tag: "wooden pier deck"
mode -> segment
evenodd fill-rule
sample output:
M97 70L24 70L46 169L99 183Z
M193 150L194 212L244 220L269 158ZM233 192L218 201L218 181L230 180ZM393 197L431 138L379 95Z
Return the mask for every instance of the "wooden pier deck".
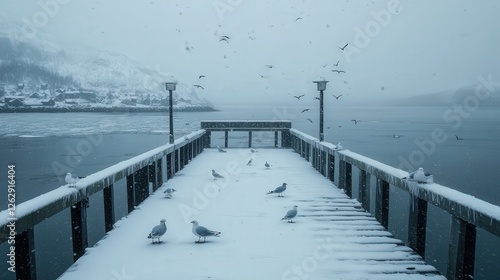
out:
M431 266L425 263L422 258L388 232L354 199L350 198L291 149L259 149L255 154L246 149L227 149L227 153L221 153L214 149L207 149L145 201L125 219L118 221L106 237L83 255L60 279L275 279L445 279ZM191 232L190 220L198 220L200 224L222 232L221 238L212 238L205 244L193 243L197 239ZM146 237L152 227L163 218L167 220L168 232L162 237L163 243L153 245ZM279 220L294 205L298 205L299 213L294 224ZM265 193L284 182L289 184L283 198ZM170 186L177 190L171 199L164 198L162 190ZM211 168L224 175L224 179L214 180L211 175ZM266 161L272 165L268 170L263 166ZM252 166L245 165L253 157Z

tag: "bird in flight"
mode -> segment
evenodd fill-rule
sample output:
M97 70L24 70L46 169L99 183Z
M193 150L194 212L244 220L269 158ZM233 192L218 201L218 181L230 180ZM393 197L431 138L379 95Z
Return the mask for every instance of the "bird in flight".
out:
M338 125L338 128L341 128L342 126L343 125Z
M302 112L303 113L310 110L311 109L303 109Z
M348 45L348 43L347 43L342 47L339 47L343 52Z
M460 136L455 135L457 141L458 140L463 140L465 139L458 137Z
M293 97L298 99L299 101L300 99L300 98L304 96L306 94L304 94L297 96L293 96Z
M338 100L342 95L343 94L341 94L337 96L333 95L334 98Z
M297 17L295 21L301 20L302 18L301 17Z
M226 41L224 42L229 43L228 39L224 38L222 38L218 41Z
M228 40L231 38L225 35L224 35L220 37L223 38L227 40Z
M313 122L310 118L306 118L306 121L307 119L310 123L314 123Z
M332 64L337 67L339 63L339 62L338 60L336 64Z
M272 65L264 65L268 68L276 68Z
M318 97L314 97L314 99L319 100L321 99Z
M322 65L323 69L324 68L329 64L324 64L326 65Z
M200 75L199 78L200 79L206 76L203 75Z
M265 76L260 74L258 75L262 78L265 78Z
M344 73L346 72L342 70L337 70L335 69L330 71L335 72L339 73L337 74Z
M354 120L350 120L352 121L356 124L361 121L359 120L358 120L352 119Z
M200 88L204 90L204 89L205 88L200 85L194 84L196 85L192 85L195 87Z

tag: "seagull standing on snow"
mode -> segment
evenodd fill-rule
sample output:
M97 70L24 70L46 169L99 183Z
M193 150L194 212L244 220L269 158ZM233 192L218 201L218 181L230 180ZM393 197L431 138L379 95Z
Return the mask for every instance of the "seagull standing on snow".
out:
M79 180L84 177L79 177L75 175L70 174L72 173L67 173L65 177L65 182L68 184L72 185L79 181Z
M407 179L415 181L419 183L433 183L433 175L424 171L424 169L420 167L417 171L410 173L408 177L406 177L402 179Z
M206 239L206 237L213 236L220 237L218 236L222 233L221 232L215 231L210 230L202 226L199 226L199 225L198 221L194 220L191 223L193 224L192 231L194 235L199 237L199 241L195 241L195 243L204 243ZM201 242L201 238L203 237L204 238L203 242Z
M283 220L287 219L289 223L293 223L292 219L297 215L297 207L299 206L295 205L292 210L289 210L286 214L281 220Z
M283 197L282 193L286 190L287 183L283 183L282 185L278 187L275 190L271 191L270 191L266 194L270 194L277 193L279 197Z
M218 173L213 169L212 170L212 175L214 178L214 180L218 178L224 178L223 176Z
M148 236L148 238L152 239L152 243L156 243L154 241L154 239L157 239L159 244L160 242L161 244L160 237L162 236L166 233L167 229L166 224L165 225L166 221L167 220L163 219L160 221L160 225L154 226L151 232Z
M172 198L172 195L176 190L172 188L167 188L164 192L166 198Z
M217 146L218 151L224 153L228 152L227 151L223 150L220 146Z
M250 158L250 159L247 163L247 164L249 167L252 163L252 158Z
M269 169L270 166L266 160L265 165L266 169Z

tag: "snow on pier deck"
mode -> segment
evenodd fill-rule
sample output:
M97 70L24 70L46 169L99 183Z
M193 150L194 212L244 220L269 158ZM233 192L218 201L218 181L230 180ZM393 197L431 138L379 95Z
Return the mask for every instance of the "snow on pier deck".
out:
M226 154L213 149L206 149L201 154L126 217L116 223L112 230L62 275L60 279L240 279L442 279L446 279L437 273L435 268L425 263L422 258L389 233L354 200L347 196L291 149L259 149L255 154L248 149L228 149ZM198 238L191 233L191 220L198 220L201 226L222 232L221 236L209 238L205 244L194 243ZM168 229L160 244L151 244L151 240L146 238L152 228L165 218ZM298 205L298 215L292 224L280 220L294 205ZM283 197L266 193L283 183L288 183ZM170 200L164 197L163 192L168 186L177 189ZM226 178L214 180L210 173L213 168ZM265 161L272 165L268 170L264 166ZM253 165L247 166L249 158L253 158Z

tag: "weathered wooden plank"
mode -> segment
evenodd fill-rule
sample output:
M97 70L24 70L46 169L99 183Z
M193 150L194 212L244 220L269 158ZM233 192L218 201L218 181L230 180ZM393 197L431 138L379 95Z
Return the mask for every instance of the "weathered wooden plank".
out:
M85 252L85 250L88 246L87 214L88 199L85 199L78 202L71 207L71 220L72 232L73 254L73 260L76 262Z
M7 254L8 262L12 261L15 265L16 279L23 279L36 280L36 267L35 248L35 244L34 231L31 227L30 229L26 230L15 236L15 252L9 251ZM14 256L10 255L13 253Z
M448 256L449 258L447 272L447 278L460 280L473 279L474 277L475 252L476 234L476 227L473 225L453 216L450 231L450 242Z

